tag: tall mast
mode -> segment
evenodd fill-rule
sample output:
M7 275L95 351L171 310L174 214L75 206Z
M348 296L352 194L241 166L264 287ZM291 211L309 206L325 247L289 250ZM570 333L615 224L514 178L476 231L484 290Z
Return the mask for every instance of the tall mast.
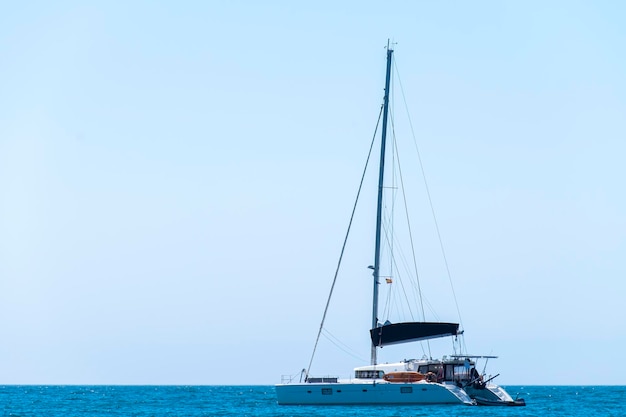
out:
M380 263L382 210L384 181L384 173L386 138L388 113L391 67L393 50L387 45L387 61L386 72L385 91L383 109L383 119L381 141L381 151L379 171L378 196L376 225L374 266L373 277L374 277L373 290L372 323L372 329L376 329L378 325L378 305L379 273ZM374 342L372 342L371 353L371 364L376 366L377 360L377 350Z

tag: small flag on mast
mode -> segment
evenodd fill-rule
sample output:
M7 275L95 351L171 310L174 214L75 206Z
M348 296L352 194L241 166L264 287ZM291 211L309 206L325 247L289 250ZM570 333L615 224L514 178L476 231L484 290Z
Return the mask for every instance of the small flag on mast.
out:
M386 282L387 284L391 284L393 282L392 278L388 277L387 279L386 277Z

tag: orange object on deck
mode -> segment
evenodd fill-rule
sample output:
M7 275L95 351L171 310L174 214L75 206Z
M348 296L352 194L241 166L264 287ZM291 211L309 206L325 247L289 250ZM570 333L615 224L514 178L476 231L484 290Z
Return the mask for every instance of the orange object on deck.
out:
M421 381L425 378L424 374L417 372L391 372L384 375L383 378L385 381L398 383L415 382Z

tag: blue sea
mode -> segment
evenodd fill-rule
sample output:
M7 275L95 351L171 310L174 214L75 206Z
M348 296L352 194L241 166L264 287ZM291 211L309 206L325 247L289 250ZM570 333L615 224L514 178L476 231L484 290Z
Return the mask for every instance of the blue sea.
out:
M341 416L385 417L390 416L540 416L626 416L626 386L506 386L508 392L526 400L527 407L486 407L455 405L409 406L281 406L277 405L273 386L17 386L0 386L0 411L2 416L81 416L192 416L322 416L326 417Z

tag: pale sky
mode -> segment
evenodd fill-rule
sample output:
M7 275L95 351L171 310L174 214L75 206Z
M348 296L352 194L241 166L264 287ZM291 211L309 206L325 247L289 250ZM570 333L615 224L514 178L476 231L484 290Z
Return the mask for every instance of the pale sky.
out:
M0 384L272 384L307 367L382 97L386 41L391 38L441 230L470 353L499 355L488 367L501 384L625 384L626 364L619 358L626 341L626 197L624 190L626 143L626 3L615 1L392 1L388 2L165 1L24 1L0 5ZM358 227L329 318L329 330L362 357L368 359L373 225L366 214ZM312 371L348 376L361 362L323 341ZM421 356L416 344L382 349L383 361ZM434 354L449 354L449 342Z

